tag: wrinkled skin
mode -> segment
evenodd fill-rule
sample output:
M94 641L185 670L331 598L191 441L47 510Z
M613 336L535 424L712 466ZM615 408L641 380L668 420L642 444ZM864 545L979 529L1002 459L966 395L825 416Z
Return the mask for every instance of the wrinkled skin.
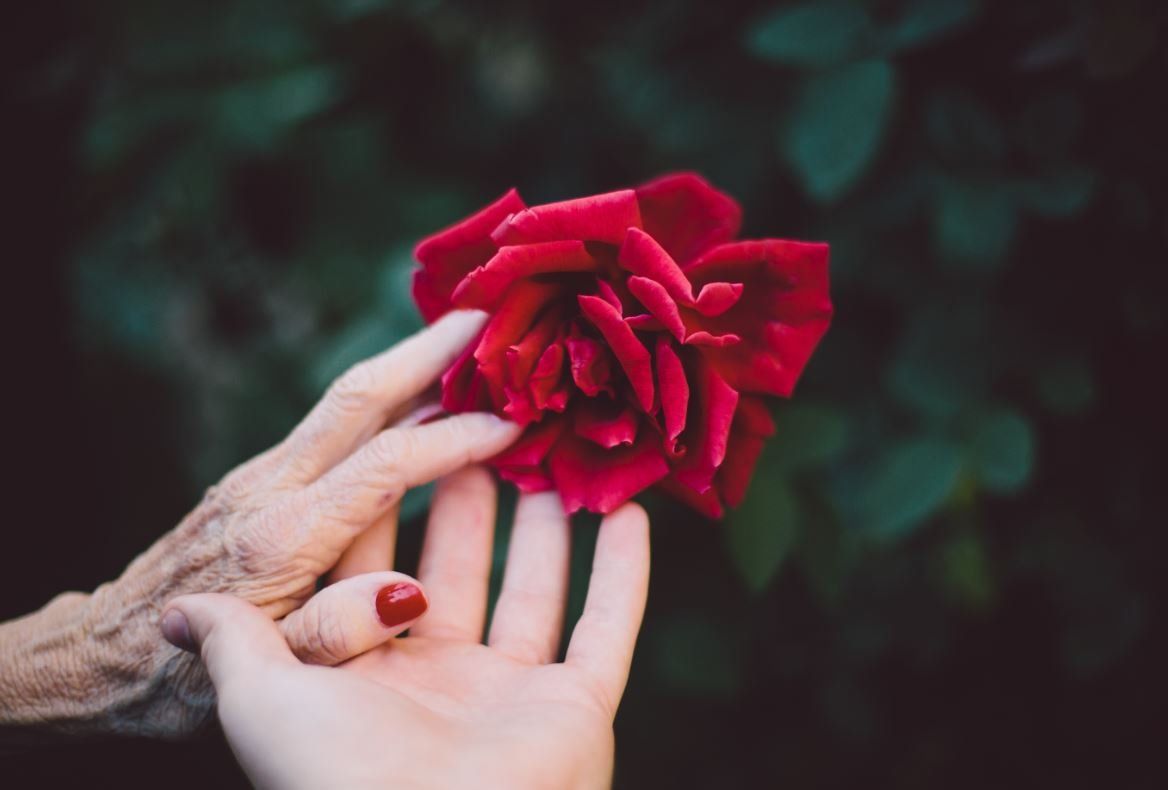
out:
M166 601L184 593L225 592L247 601L279 624L294 653L307 662L334 664L353 656L359 646L338 627L347 612L323 605L300 611L325 573L335 580L391 568L397 504L405 490L501 450L517 437L516 427L487 414L467 414L418 425L416 400L482 325L482 314L458 313L379 356L358 365L343 376L285 441L227 475L174 530L132 562L121 576L88 595L68 592L37 613L0 626L0 729L7 733L38 730L126 733L175 738L193 731L211 715L216 697L199 662L166 644L159 636L158 620ZM325 597L324 604L346 601L343 595ZM385 584L401 574L381 574Z

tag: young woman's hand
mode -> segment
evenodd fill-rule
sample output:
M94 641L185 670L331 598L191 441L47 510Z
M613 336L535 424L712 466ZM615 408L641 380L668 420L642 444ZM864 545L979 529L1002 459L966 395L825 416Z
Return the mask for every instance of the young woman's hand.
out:
M436 492L418 574L429 595L429 611L405 636L331 669L298 662L281 631L258 608L226 595L200 595L177 598L169 605L162 626L169 639L200 652L219 694L219 717L233 750L255 785L280 788L361 787L589 788L609 786L613 764L612 720L623 692L646 599L649 569L649 529L644 510L630 503L606 518L600 529L584 613L574 629L564 662L557 663L568 582L569 525L555 493L522 496L518 505L501 592L484 645L495 499L494 485L486 471L472 467L444 478ZM363 618L357 608L346 628L360 634L377 617L370 597Z
M294 653L310 663L339 663L389 635L385 628L356 641L337 625L349 621L346 605L368 607L373 595L352 597L334 591L303 614L288 616L311 597L319 577L331 571L335 579L380 570L367 584L396 584L405 580L390 573L399 501L406 490L501 451L519 435L519 427L487 414L464 414L422 424L416 417L420 398L477 333L485 315L457 311L386 352L349 369L285 441L230 473L181 524L128 566L121 577L88 595L71 593L58 597L40 612L0 626L0 732L17 733L35 728L174 736L186 734L210 716L215 696L200 662L163 642L156 627L165 602L179 594L199 592L227 592L254 606L270 622L279 620Z

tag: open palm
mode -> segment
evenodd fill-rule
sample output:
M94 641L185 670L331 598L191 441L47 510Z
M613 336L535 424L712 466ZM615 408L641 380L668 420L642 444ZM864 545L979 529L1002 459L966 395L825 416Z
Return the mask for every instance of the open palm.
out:
M394 639L335 668L307 666L295 660L269 619L253 618L243 603L194 597L183 604L219 693L219 717L239 759L256 784L285 787L385 786L477 787L599 787L610 782L613 756L612 721L625 684L646 597L649 559L647 518L637 505L627 505L601 523L585 611L574 629L565 660L556 664L566 601L570 544L568 520L554 494L524 495L519 500L502 588L484 645L495 501L494 483L484 470L469 467L440 482L435 497L418 574L431 605L408 637ZM371 570L369 557L350 564L356 570ZM261 638L252 627L267 629Z

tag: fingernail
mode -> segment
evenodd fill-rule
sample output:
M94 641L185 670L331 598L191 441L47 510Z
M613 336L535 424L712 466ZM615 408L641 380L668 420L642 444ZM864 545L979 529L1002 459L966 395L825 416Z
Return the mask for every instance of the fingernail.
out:
M413 584L405 582L400 582L381 588L376 597L376 609L380 620L387 627L394 627L418 618L426 611L428 604L420 588Z
M471 323L481 323L488 317L488 313L479 309L467 308L461 308L450 311L447 315L450 320L456 320Z
M182 612L176 609L169 609L162 617L160 621L160 628L165 639L174 646L189 652L196 652L197 648L191 636L188 620Z
M397 423L396 427L408 427L427 423L444 414L444 410L441 402L434 402L422 405L415 409Z
M517 424L510 420L489 412L478 412L479 417L484 421L488 430L503 432L510 432L516 429Z

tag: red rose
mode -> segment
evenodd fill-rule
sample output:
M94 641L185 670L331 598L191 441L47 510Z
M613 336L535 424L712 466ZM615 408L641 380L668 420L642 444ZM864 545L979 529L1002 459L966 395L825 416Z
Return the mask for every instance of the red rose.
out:
M442 379L442 402L447 411L491 410L529 427L520 441L493 462L502 476L526 491L558 489L566 510L608 513L639 492L655 484L714 518L742 500L764 441L775 429L763 396L788 396L831 319L827 245L770 239L734 242L742 215L736 202L694 174L674 174L628 190L527 208L514 189L471 217L420 242L412 295L428 323L452 308L479 308L492 315L483 331Z

